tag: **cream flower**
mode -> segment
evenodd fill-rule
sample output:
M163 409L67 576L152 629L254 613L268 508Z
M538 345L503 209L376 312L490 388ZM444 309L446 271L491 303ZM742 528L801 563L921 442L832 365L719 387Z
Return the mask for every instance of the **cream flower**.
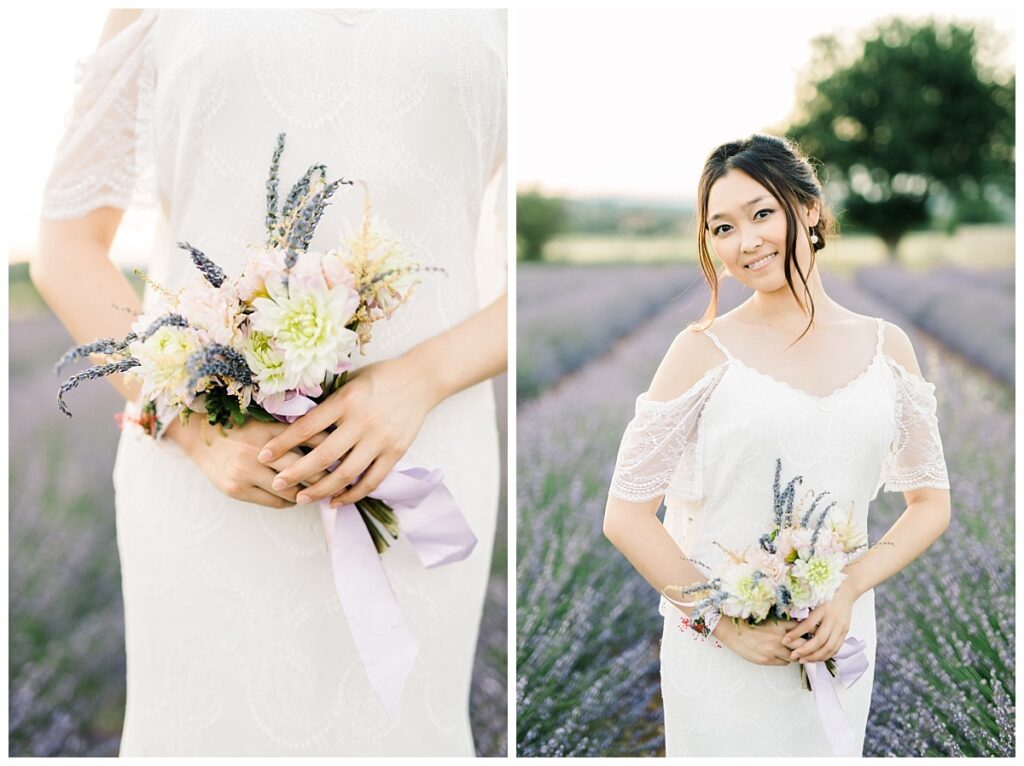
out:
M730 565L722 576L722 588L728 595L721 605L721 612L728 616L746 619L752 617L757 621L764 620L775 601L775 591L770 581L765 577L760 575L752 564L744 562Z
M289 389L288 381L286 375L284 357L270 336L257 331L251 331L243 347L243 353L259 387L258 401L262 402L263 398L269 395L285 391Z
M800 558L792 565L790 577L790 590L793 597L793 608L805 606L813 608L833 598L837 589L846 577L842 570L846 563L846 557L842 554L831 554L819 553L807 559Z
M318 286L311 280L290 280L288 288L272 281L267 284L269 297L254 299L253 304L254 312L250 318L251 329L273 338L284 359L284 385L308 395L319 395L324 377L329 373L341 373L353 365L350 358L358 342L357 334L345 328L359 306L359 296L354 290L342 286L328 291L325 283Z
M130 345L131 354L141 363L138 371L143 387L142 394L145 399L165 398L171 405L191 402L195 392L188 387L190 376L187 366L188 359L202 348L202 343L195 330L189 327L166 325L156 330L145 342L137 341Z

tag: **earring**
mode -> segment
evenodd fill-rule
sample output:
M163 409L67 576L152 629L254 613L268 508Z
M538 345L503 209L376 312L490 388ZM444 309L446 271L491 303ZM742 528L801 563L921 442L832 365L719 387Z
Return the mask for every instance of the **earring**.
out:
M817 244L819 240L818 235L814 232L814 228L810 226L809 232L810 230L810 242L813 244Z

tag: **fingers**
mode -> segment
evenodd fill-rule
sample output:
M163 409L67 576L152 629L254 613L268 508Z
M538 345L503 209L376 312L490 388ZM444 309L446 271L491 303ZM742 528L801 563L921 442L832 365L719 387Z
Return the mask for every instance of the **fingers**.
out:
M322 431L339 420L342 414L340 406L341 398L333 395L315 407L286 428L283 432L267 442L259 455L260 462L267 463L271 462L287 452L313 438L315 434Z
M397 462L397 458L382 455L377 458L357 483L339 495L332 499L332 507L356 502L371 494L389 474Z
M815 633L818 629L823 619L821 608L811 611L805 619L797 623L795 627L790 629L783 638L783 643L787 643L791 640L798 638L809 633Z
M283 471L290 467L304 456L300 453L290 451L268 465L277 472ZM323 471L310 478L300 485L304 486L317 482L328 475L327 471Z
M247 491L243 492L237 499L277 509L283 509L293 507L294 503L288 501L279 496L258 487L250 487Z
M295 504L299 488L295 487L289 487L281 489L275 487L276 475L275 471L269 467L260 466L255 468L250 478L251 483L255 489L259 489L285 500L290 504Z
M831 626L825 623L808 642L798 649L793 651L791 655L792 659L805 662L810 661L823 661L833 655L822 656L822 650L826 648L831 634Z
M808 654L804 653L808 651L806 648L801 649L802 662L823 662L835 656L845 638L845 631L832 630L821 648Z
M302 496L310 501L329 497L335 494L342 492L364 472L377 456L376 446L364 440L355 446L343 460L339 466L324 479L301 491Z
M275 486L282 488L294 486L304 481L308 482L315 476L324 471L339 458L351 450L356 442L357 435L353 429L340 428L327 437L314 449L277 475Z

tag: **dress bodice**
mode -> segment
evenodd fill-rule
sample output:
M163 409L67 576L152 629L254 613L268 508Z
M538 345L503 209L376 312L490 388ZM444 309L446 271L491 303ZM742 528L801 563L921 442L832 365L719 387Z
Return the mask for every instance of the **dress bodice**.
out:
M765 374L739 361L710 330L704 332L722 351L726 358L676 399L661 402L638 396L635 416L627 428L619 452L610 494L636 503L665 495L666 527L689 557L713 572L726 556L720 545L740 553L771 527L775 462L781 458L783 483L802 475L796 502L827 490L841 512L850 512L858 529L866 533L868 506L882 486L896 492L924 486L949 488L937 425L934 385L913 374L883 352L884 322L879 318L874 357L857 377L826 396L816 396Z

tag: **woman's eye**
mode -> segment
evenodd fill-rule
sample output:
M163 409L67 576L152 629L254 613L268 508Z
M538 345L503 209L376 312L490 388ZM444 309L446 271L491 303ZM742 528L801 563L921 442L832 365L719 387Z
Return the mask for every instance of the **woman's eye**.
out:
M728 228L728 225L722 225L717 226L713 230L713 235L718 237L721 233L722 228Z
M775 212L771 209L760 209L756 215L760 215L762 213L769 213Z

